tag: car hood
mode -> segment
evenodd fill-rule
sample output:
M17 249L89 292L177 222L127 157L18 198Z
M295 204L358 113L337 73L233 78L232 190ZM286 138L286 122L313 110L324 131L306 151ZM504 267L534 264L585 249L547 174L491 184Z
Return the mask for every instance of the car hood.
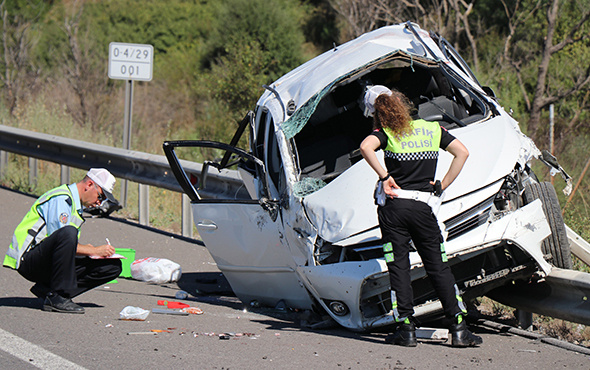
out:
M516 122L503 111L500 115L483 122L473 124L466 127L450 131L450 133L462 142L469 151L469 157L457 179L445 192L444 202L446 202L482 188L503 178L513 170L516 164L520 163L522 167L535 156L539 154L537 149L531 139L522 134ZM435 178L442 179L448 170L453 157L447 152L441 150Z
M455 181L445 192L440 214L447 220L463 209L445 210L445 203L469 194L469 204L476 204L488 198L490 192L483 189L510 174L517 163L529 160L531 155L538 151L530 139L523 135L510 117L504 113L489 120L451 131L453 135L462 141L469 150L470 155L461 172ZM378 225L376 207L373 200L373 192L378 177L368 165L366 161L362 160L351 167L326 186L304 198L303 203L307 216L321 238L329 242L335 243L377 227ZM436 179L442 179L450 165L453 156L441 149L436 175ZM377 151L378 158L383 164L383 151Z

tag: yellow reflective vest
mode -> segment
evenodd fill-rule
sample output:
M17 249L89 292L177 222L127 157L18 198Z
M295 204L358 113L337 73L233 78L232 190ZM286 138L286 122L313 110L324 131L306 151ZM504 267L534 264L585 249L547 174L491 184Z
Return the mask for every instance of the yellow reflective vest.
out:
M410 133L400 137L395 137L389 128L383 128L388 138L388 142L385 150L395 153L411 153L438 152L441 139L441 128L438 122L426 121L422 119L412 121L412 129Z
M69 225L76 227L79 231L84 221L82 217L78 212L76 208L76 203L70 190L67 185L62 185L47 192L37 199L16 229L13 236L12 241L5 256L3 266L14 269L18 269L23 254L31 248L38 244L48 236L46 222L39 213L39 206L45 203L54 197L64 195L68 196L72 207Z

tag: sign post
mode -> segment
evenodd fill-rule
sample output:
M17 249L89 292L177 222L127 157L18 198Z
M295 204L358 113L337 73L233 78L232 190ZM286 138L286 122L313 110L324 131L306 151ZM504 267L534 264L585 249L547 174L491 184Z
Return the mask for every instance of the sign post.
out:
M108 75L110 79L115 79L126 80L125 99L124 127L123 134L123 149L131 150L132 105L133 95L133 80L146 81L151 81L153 69L153 46L145 44L135 44L111 42L109 45ZM127 180L123 179L121 189L121 200L124 206L126 206L127 194Z

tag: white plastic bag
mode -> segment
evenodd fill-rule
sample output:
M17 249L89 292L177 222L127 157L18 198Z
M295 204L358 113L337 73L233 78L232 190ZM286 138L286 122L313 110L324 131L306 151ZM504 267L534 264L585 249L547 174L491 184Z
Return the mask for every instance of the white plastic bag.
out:
M159 284L178 281L181 276L181 269L180 265L167 259L149 257L133 261L130 267L132 278L139 280Z
M120 320L143 321L145 320L150 312L139 307L130 306L126 306L120 313L120 317L119 318Z

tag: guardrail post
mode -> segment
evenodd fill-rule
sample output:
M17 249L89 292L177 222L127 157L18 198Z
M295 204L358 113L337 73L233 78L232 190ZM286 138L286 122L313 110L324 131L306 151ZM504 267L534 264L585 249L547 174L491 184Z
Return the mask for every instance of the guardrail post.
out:
M28 157L29 173L29 183L31 187L33 187L37 184L38 168L37 163L38 163L37 159L32 157Z
M61 168L60 175L60 183L63 184L69 184L70 182L70 167L69 167L65 165L61 165L60 168Z
M526 330L531 330L532 328L533 318L533 314L530 312L524 311L516 308L515 315L517 319L519 328Z
M2 178L4 174L4 172L8 163L8 154L6 151L2 150L0 152L0 178Z
M146 226L149 224L149 186L144 184L139 184L138 195L138 202L139 224Z
M182 235L186 237L193 238L193 216L190 202L190 198L184 193L182 193Z

